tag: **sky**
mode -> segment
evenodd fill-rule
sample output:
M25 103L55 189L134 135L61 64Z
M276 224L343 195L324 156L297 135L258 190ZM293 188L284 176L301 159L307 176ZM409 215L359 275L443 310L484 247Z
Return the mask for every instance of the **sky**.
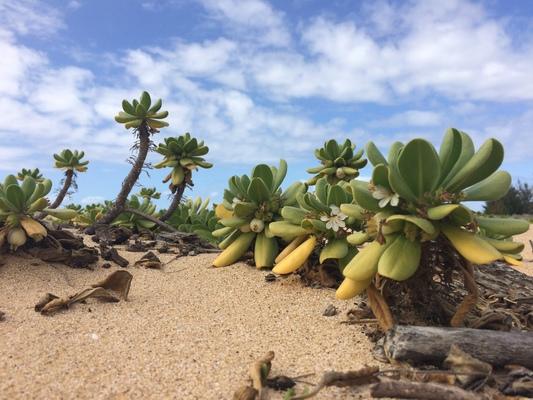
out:
M475 1L461 0L363 1L335 0L79 0L0 0L0 114L5 117L0 127L0 177L24 168L39 168L59 186L62 173L54 169L52 154L67 148L85 150L90 170L78 176L78 190L69 201L85 204L115 197L130 166L127 162L135 137L113 120L123 98L132 99L147 89L155 99L161 97L171 126L154 135L154 142L189 132L211 148L206 158L216 166L194 173L194 189L186 192L187 197L208 196L218 202L230 176L249 172L256 163L277 164L282 157L290 163L286 184L309 177L304 169L317 165L312 151L328 139L350 139L360 147L372 139L385 153L392 141L424 137L438 146L446 129L453 126L472 135L477 148L490 136L502 141L506 150L504 168L520 181L533 183L533 2L528 0ZM149 170L138 181L142 186L159 188L164 194L158 205L164 208L168 201L166 185L160 182L169 171ZM160 161L156 152L148 157L150 162ZM371 175L368 166L361 176Z

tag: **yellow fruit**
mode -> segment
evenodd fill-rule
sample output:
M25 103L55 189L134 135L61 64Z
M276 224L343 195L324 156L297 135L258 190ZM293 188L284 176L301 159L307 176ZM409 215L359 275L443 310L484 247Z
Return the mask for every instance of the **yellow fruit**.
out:
M475 264L486 264L502 258L502 254L487 242L475 234L451 225L442 225L441 230L450 241L457 251L467 260Z
M256 235L255 233L251 232L242 234L229 245L213 262L213 266L217 267L221 267L230 265L236 262L248 249L253 240Z
M288 274L293 272L302 266L309 257L313 251L315 247L316 243L316 237L311 235L308 239L301 244L273 268L273 272L279 274Z
M292 240L279 254L275 259L275 263L279 263L302 243L303 243L306 238L306 236L299 236Z
M356 281L346 277L339 287L336 292L336 298L342 300L346 300L354 297L360 294L371 284L372 278L368 279L364 281Z

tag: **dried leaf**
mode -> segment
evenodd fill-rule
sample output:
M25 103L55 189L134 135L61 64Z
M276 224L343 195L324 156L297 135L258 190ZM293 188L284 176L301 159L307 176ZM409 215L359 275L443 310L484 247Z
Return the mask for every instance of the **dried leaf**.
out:
M102 301L113 302L119 302L121 296L125 301L130 290L131 281L133 276L127 271L120 270L114 272L102 281L67 298L60 298L48 292L35 306L35 311L39 311L43 314L48 315L60 310L69 308L73 304L84 301L89 298L96 298Z
M109 275L108 277L101 281L91 286L94 287L99 287L113 291L118 293L120 297L126 300L129 292L133 275L127 271L123 270L117 270Z
M36 312L40 312L44 307L46 305L52 301L52 300L59 299L59 297L51 293L46 293L37 303L34 308Z
M159 258L151 251L150 251L143 255L139 260L135 262L134 266L142 266L146 268L156 269L160 269L162 268L162 264Z

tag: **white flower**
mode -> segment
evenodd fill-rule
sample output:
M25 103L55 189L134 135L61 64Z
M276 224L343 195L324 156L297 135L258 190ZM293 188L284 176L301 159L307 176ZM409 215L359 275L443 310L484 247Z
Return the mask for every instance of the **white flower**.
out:
M378 185L373 192L373 198L379 200L379 207L382 208L386 207L389 203L393 206L398 206L399 200L399 194L392 192L386 188Z
M234 197L232 201L232 205L233 207L237 204L242 203L242 202L238 197Z
M321 221L326 222L326 229L332 229L335 233L341 228L345 228L347 224L343 221L348 217L342 213L338 207L334 205L330 205L331 212L330 215L322 215L320 218Z

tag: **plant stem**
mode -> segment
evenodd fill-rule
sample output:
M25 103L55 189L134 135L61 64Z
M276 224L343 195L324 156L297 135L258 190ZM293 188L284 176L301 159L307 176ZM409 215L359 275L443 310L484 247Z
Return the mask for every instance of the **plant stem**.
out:
M164 215L160 218L161 221L165 221L169 219L180 204L184 191L187 185L188 178L186 175L186 177L182 183L177 188L172 201Z
M144 123L138 128L139 146L138 154L135 161L130 171L124 180L120 191L113 205L103 217L98 221L98 225L106 225L111 223L120 213L124 211L125 205L129 195L133 187L137 181L142 171L146 157L148 153L150 144L150 133L146 124ZM93 229L88 229L88 233L94 230L94 227L89 227Z
M74 174L74 171L69 169L65 173L65 178L63 186L61 190L53 203L51 204L49 208L54 209L56 209L61 204L69 189L72 183L73 178Z

